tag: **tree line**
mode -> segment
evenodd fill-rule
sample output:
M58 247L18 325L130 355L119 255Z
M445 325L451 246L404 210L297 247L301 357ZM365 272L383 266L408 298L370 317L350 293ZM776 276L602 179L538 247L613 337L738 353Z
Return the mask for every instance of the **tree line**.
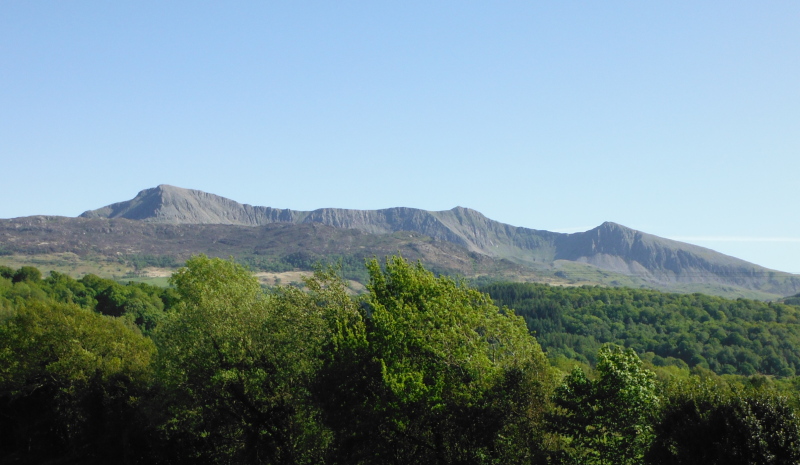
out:
M641 359L633 349L613 344L599 345L592 364L564 370L552 365L520 316L458 280L434 274L399 257L367 261L368 292L354 298L336 269L320 269L301 289L291 286L263 288L247 269L235 262L196 256L172 276L170 289L132 283L125 285L90 275L77 280L52 271L46 279L34 268L0 268L0 459L3 463L416 464L613 464L754 463L787 464L800 462L800 422L797 417L797 398L780 390L767 378L723 378L706 369L683 377Z

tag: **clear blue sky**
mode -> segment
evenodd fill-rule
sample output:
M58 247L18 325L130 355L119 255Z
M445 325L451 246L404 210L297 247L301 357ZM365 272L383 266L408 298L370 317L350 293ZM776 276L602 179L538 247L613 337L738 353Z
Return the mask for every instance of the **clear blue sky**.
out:
M164 183L207 191L249 204L305 210L327 207L370 209L404 206L433 210L470 207L493 219L518 226L567 232L586 230L608 220L661 236L682 239L776 269L800 273L800 221L797 210L800 162L800 3L784 1L478 2L302 2L72 2L8 0L0 3L0 218L45 214L70 216L135 196L138 191Z

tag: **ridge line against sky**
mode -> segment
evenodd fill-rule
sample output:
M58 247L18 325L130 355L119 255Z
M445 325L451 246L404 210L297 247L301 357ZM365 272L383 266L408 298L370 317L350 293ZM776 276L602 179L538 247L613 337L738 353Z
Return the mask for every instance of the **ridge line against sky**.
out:
M574 224L597 225L609 220L660 237L678 238L774 269L800 272L800 244L795 240L800 221L793 209L800 169L800 3L784 2L492 2L405 2L271 3L45 1L0 3L0 153L5 175L0 186L0 219L48 213L67 216L132 198L139 190L165 183L209 192L247 204L306 210L328 207L374 209L404 206L440 212L461 204L505 224L567 233Z

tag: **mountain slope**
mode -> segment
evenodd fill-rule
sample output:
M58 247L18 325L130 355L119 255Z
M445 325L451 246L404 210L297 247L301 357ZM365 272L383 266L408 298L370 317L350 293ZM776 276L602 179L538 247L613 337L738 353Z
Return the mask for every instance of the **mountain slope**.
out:
M313 270L316 261L341 262L351 271L356 268L365 276L364 260L398 254L412 261L422 261L432 271L473 278L484 276L512 281L565 282L561 279L541 275L513 263L470 252L463 247L446 241L436 241L426 236L404 232L389 234L367 234L355 229L343 229L317 223L276 223L259 226L204 224L164 224L119 218L72 218L52 216L33 216L11 219L0 219L0 264L33 265L41 267L54 262L67 262L73 271L81 261L119 265L118 272L125 273L138 261L180 264L193 255L200 254L223 258L233 257L259 271Z
M744 269L750 269L754 271L762 271L766 269L737 258L718 253L703 247L663 238L628 228L612 222L606 222L601 225L588 231L562 237L558 244L557 259L585 262L601 267L620 272L639 272L643 269L660 272L664 276L685 274L694 271L707 271L722 272ZM625 265L615 265L612 257L625 258Z
M122 218L163 224L214 224L248 226L261 226L278 223L300 224L319 223L337 228L358 230L368 234L389 234L405 231L421 234L439 241L456 244L471 252L497 259L506 259L533 270L552 271L560 268L560 263L572 263L569 273L590 273L590 268L629 276L645 284L660 288L671 288L677 283L707 283L761 291L781 296L800 292L800 277L767 269L705 248L658 237L609 222L583 233L563 234L512 226L489 219L477 211L460 207L451 210L434 212L402 207L377 210L357 210L325 208L308 212L247 205L200 191L162 185L142 191L134 199L83 213L84 218Z

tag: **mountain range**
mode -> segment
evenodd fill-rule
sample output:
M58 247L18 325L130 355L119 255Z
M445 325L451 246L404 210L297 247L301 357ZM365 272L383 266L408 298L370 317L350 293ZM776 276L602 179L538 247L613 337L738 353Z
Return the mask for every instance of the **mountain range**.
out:
M332 208L303 211L246 205L210 193L165 185L141 191L135 198L85 212L77 218L35 217L0 220L0 252L13 253L75 252L80 253L170 255L182 260L191 253L245 255L277 260L292 254L306 254L312 257L366 257L400 252L408 258L421 260L432 268L465 276L570 283L593 283L767 298L775 298L800 293L800 276L772 270L698 246L662 238L610 222L584 232L568 234L512 226L489 219L479 212L462 206L441 212L402 207L377 210L355 210Z

